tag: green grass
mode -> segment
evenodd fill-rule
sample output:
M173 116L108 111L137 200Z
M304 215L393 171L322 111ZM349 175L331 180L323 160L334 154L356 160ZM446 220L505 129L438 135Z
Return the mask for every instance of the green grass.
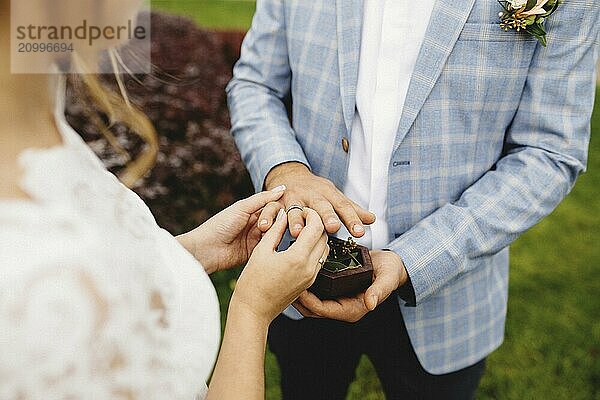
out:
M502 347L489 357L488 368L481 385L478 399L600 399L600 244L600 198L600 100L593 117L593 130L587 173L580 178L574 190L555 212L523 236L512 246L509 306L505 341ZM153 0L154 7L190 16L203 26L226 29L231 28L246 29L250 23L255 4L247 1L211 0ZM384 398L375 372L367 359L363 358L357 370L357 379L350 387L348 400L375 400ZM268 352L266 362L267 399L280 399L279 372L274 356ZM226 310L236 272L218 274L214 279L220 295L222 310Z
M508 314L505 344L489 358L488 371L483 380L480 392L480 399L600 399L600 247L597 242L600 237L600 201L598 197L600 184L600 100L599 90L592 125L592 136L587 173L581 177L572 193L550 216L524 235L512 246Z
M209 28L222 30L227 29L247 29L250 25L255 9L255 2L246 0L151 0L152 9L162 10L182 15L189 16L202 26Z

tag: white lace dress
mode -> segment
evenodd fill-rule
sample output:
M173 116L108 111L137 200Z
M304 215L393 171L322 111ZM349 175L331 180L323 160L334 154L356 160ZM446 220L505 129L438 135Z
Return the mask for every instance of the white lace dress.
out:
M56 399L133 400L192 400L205 397L207 379L217 354L220 332L218 301L214 288L202 267L169 233L159 228L146 205L104 168L100 161L66 122L59 103L57 121L65 144L44 150L27 150L19 159L25 172L21 185L32 200L0 200L0 400L52 400Z

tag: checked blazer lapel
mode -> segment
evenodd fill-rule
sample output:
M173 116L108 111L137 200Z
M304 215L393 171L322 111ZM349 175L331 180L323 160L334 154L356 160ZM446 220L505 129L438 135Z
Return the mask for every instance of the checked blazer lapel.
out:
M406 98L393 149L397 149L407 134L436 83L474 5L475 0L437 0L433 10L431 18L416 64L411 80Z
M359 63L363 16L363 0L337 0L337 25L338 47L338 56L340 76L340 86L344 120L347 131L350 132L352 121L355 113Z

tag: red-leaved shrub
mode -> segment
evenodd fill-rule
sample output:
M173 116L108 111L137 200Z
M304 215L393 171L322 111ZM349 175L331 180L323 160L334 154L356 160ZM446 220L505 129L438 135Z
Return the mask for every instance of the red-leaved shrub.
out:
M190 19L153 12L151 16L152 38L152 61L156 71L149 75L123 76L127 91L132 100L151 119L159 134L160 151L154 168L132 188L148 203L160 225L175 234L191 229L236 200L251 194L252 188L249 178L229 131L229 118L226 105L225 88L231 77L232 63L236 58L243 33L221 34L200 29ZM72 88L68 89L67 119L114 174L123 169L128 159L113 149L84 112L91 106L88 100L75 95ZM144 142L122 125L116 124L112 130L119 142L131 157L135 158L143 149ZM107 75L101 79L109 86L118 91L114 77Z

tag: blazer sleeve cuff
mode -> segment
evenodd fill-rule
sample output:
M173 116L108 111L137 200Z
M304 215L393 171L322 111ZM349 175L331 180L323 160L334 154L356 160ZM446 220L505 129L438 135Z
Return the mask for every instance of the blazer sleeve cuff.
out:
M305 155L300 146L297 142L290 143L282 141L278 142L272 141L262 150L251 152L253 160L245 160L256 192L264 191L265 180L268 174L271 170L279 165L290 162L299 162L311 169L310 165Z
M437 290L449 277L457 274L458 267L454 258L447 249L440 248L440 241L439 236L426 230L415 227L407 232L391 243L390 248L400 256L404 264L409 277L410 286L413 298L408 297L409 302L399 293L400 297L407 302L406 306L416 306ZM402 292L406 295L406 289Z

